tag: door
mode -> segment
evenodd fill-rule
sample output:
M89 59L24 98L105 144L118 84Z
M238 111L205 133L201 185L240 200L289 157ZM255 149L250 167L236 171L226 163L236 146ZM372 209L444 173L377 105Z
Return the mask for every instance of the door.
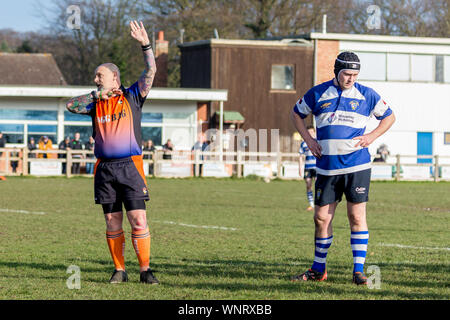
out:
M432 155L433 153L433 133L431 132L418 132L417 135L417 155ZM431 158L429 159L417 159L417 163L432 163L433 161Z

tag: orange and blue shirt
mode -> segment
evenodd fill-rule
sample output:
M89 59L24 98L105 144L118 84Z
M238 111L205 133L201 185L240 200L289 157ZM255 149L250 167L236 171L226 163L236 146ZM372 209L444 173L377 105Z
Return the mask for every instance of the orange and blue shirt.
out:
M139 90L137 82L127 89L121 86L122 94L111 98L107 100L96 100L86 107L92 119L93 131L93 137L95 141L95 146L94 153L97 159L103 160L124 158L142 155L142 151L141 144L142 140L141 133L141 120L142 108L146 98L141 96Z

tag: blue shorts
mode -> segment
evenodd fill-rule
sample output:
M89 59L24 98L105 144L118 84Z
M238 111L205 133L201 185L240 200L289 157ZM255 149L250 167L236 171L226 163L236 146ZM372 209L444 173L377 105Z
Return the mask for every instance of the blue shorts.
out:
M347 201L354 203L368 202L369 198L368 199L371 175L371 169L361 171L345 174L329 176L318 174L315 184L315 205L324 206L336 202L340 202L344 193Z

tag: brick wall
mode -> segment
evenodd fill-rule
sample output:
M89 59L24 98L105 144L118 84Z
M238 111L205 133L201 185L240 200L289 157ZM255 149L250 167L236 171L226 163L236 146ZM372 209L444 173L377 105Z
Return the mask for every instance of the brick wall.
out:
M317 73L316 84L319 84L330 80L335 77L333 72L335 59L339 53L339 41L333 40L317 40L317 62L316 69Z

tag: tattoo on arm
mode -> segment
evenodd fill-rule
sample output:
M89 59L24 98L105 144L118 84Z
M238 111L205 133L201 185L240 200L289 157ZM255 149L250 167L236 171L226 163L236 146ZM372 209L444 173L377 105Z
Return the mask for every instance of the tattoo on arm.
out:
M92 93L89 93L89 94L76 97L72 98L67 102L66 106L67 110L73 113L86 114L90 112L91 111L87 109L87 106L94 102L94 99Z
M148 94L152 86L156 72L156 63L152 48L151 49L143 51L143 53L146 67L145 68L138 81L139 90L142 97L146 97Z

